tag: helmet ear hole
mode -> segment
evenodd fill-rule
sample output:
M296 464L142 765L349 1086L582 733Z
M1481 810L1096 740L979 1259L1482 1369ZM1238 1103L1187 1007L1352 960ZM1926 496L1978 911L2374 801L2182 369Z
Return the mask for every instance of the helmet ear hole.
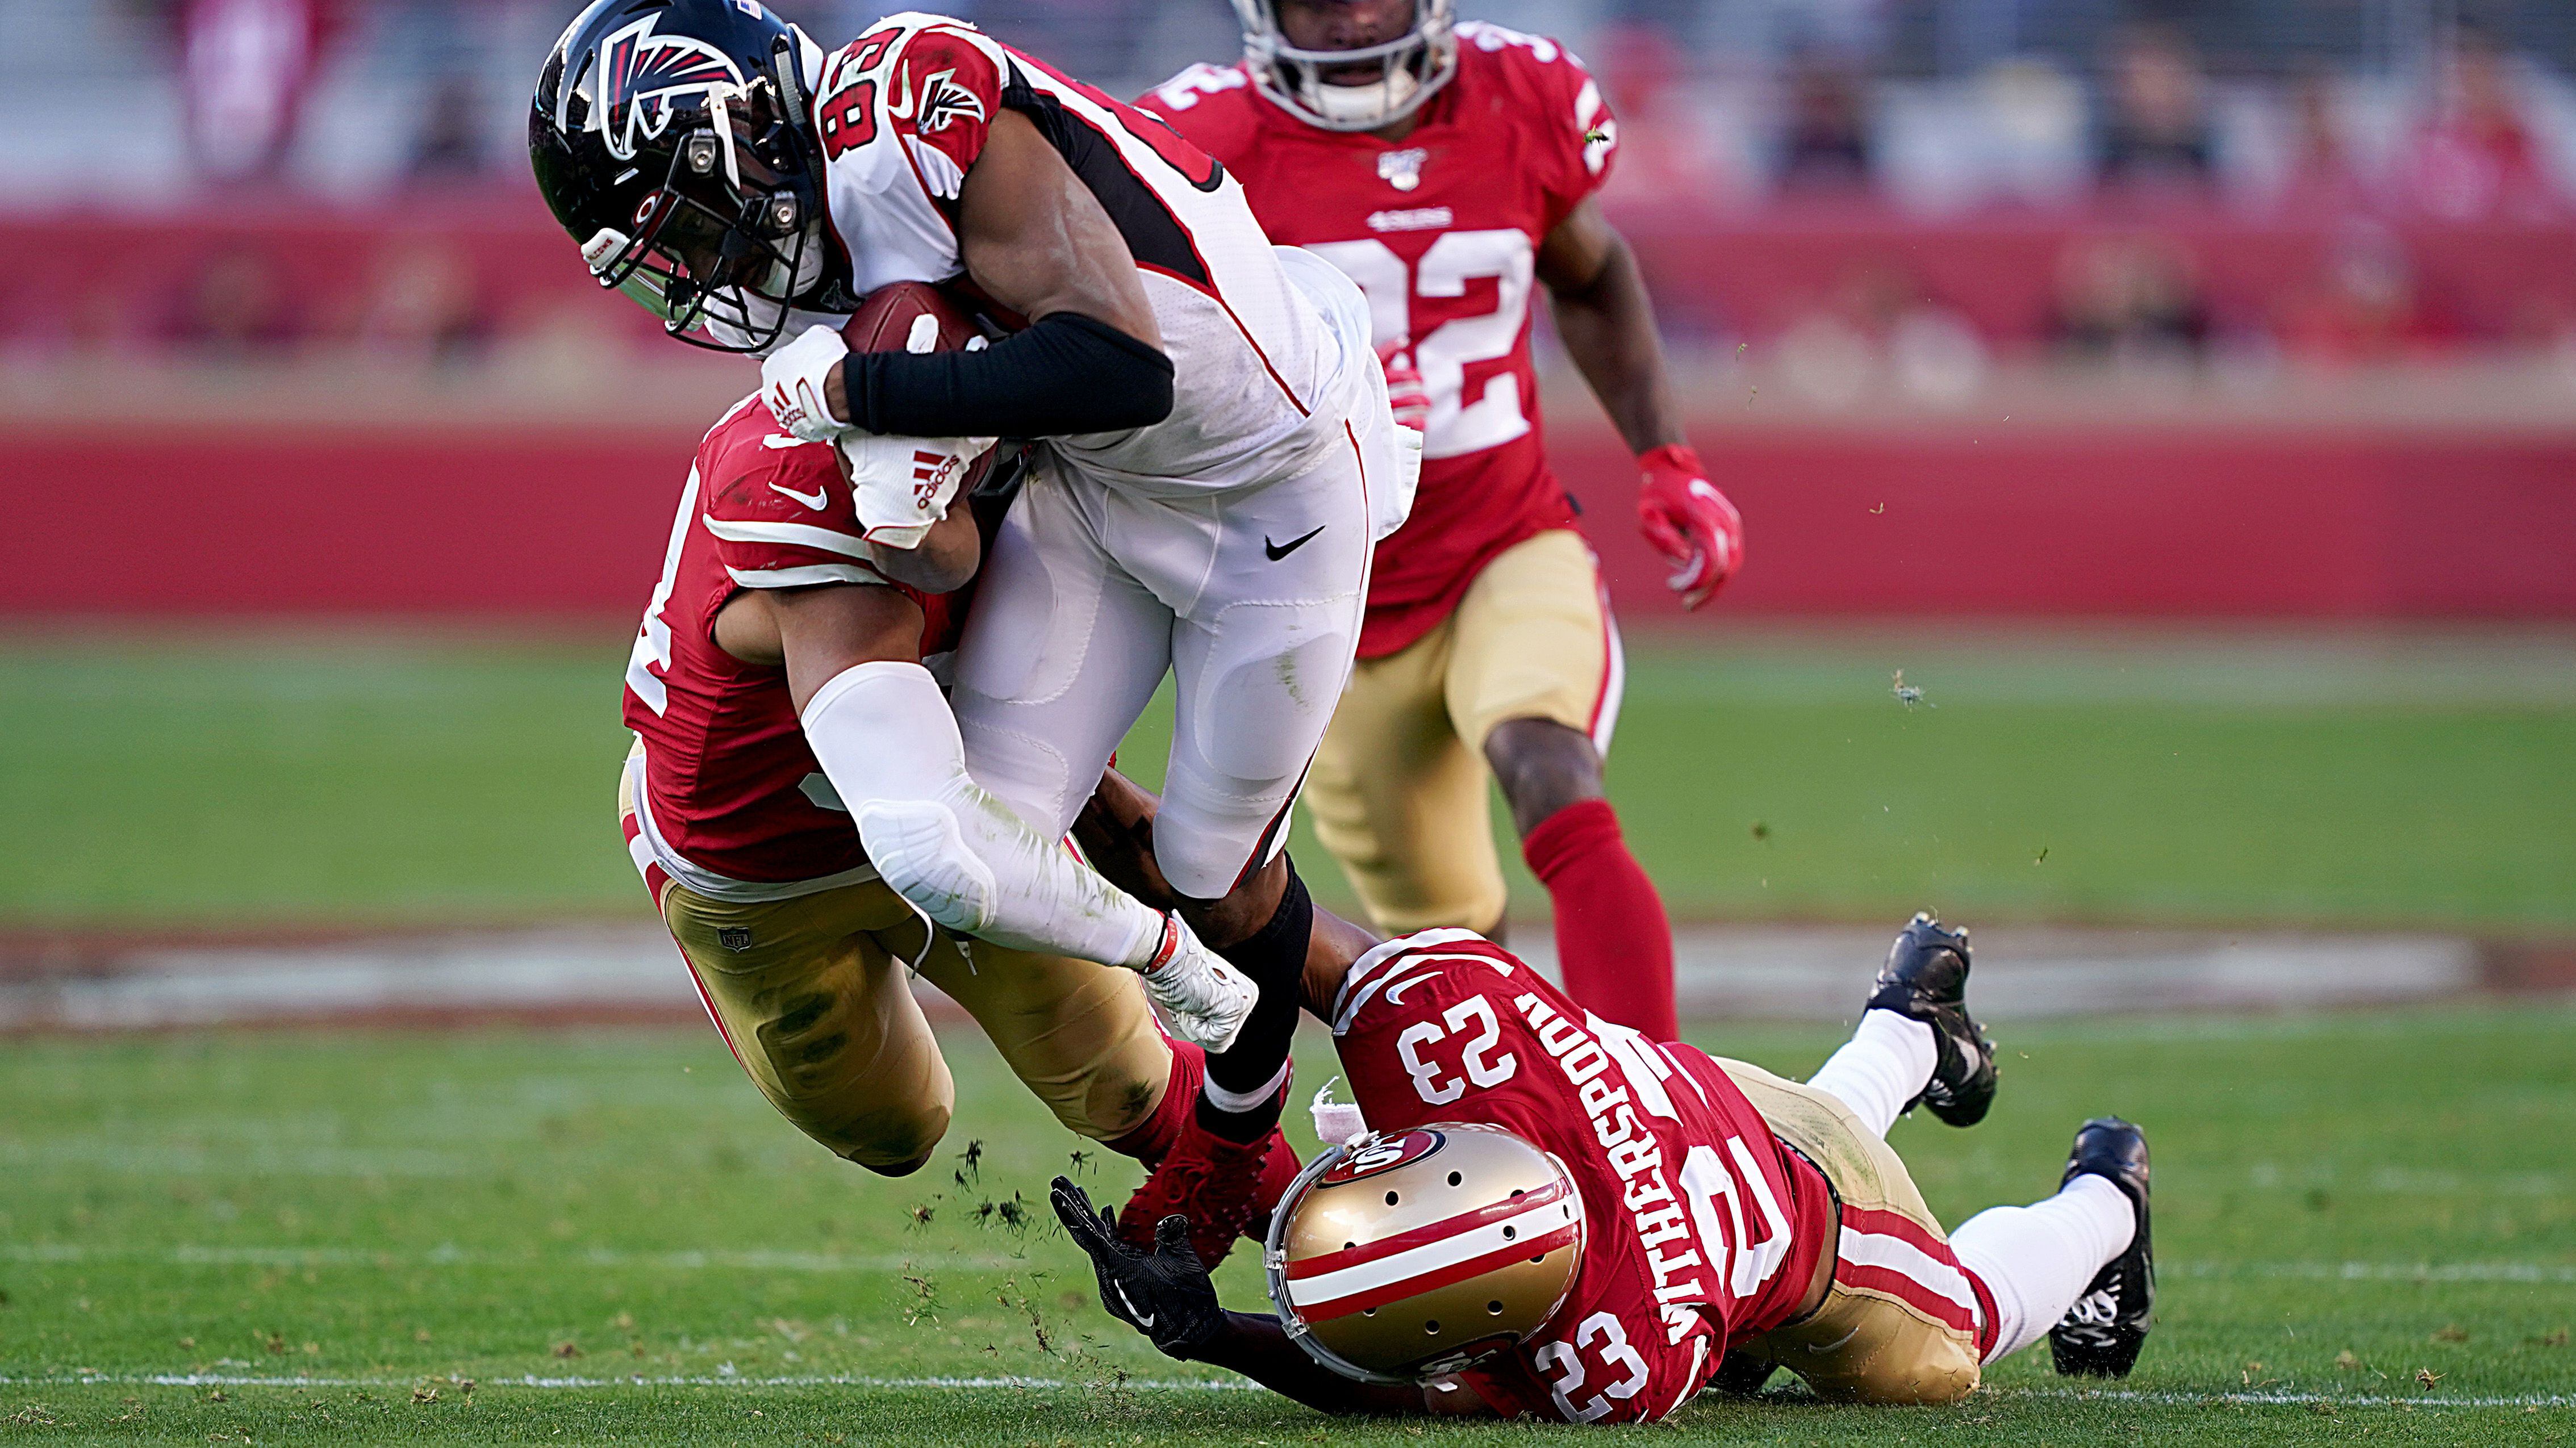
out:
M1453 1188L1462 1185L1464 1176L1459 1172L1453 1171L1448 1174L1447 1184Z

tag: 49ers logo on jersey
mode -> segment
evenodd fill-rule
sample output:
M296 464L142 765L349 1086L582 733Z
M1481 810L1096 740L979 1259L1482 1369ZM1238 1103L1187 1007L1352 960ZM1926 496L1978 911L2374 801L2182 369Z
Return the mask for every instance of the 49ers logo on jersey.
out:
M603 39L597 50L597 99L587 122L602 135L611 154L621 160L631 159L641 144L662 136L677 106L688 99L725 99L742 91L745 80L731 59L704 42L687 36L655 34L658 14L649 14Z
M1315 1184L1319 1188L1347 1184L1423 1158L1437 1151L1445 1142L1445 1135L1437 1130L1415 1129L1393 1136L1372 1136L1355 1145L1346 1156L1323 1174Z

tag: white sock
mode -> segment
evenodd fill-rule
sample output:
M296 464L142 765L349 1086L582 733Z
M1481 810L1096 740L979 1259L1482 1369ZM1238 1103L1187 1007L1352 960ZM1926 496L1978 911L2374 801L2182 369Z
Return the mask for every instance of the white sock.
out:
M1806 1083L1835 1096L1853 1111L1873 1134L1883 1138L1909 1101L1922 1092L1931 1079L1938 1055L1931 1026L1885 1009L1865 1010L1851 1041L1841 1048Z
M1164 918L1105 879L1056 841L1045 838L967 775L955 719L929 673L917 665L880 661L857 665L830 679L808 702L801 719L811 748L853 816L873 863L888 884L940 925L1015 948L1122 966L1146 965L1163 939Z
M2127 1196L2108 1180L2089 1174L2076 1177L2052 1197L2025 1207L1998 1206L1977 1214L1949 1235L1950 1244L1963 1267L1983 1281L1996 1308L1994 1344L1984 1359L1989 1364L2036 1342L2066 1315L2101 1268L2128 1248L2135 1232L2135 1214Z

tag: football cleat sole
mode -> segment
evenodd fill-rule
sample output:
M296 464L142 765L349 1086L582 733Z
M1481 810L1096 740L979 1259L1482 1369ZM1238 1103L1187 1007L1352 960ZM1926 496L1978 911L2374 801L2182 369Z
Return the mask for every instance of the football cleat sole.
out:
M1993 1044L1965 1006L1965 991L1972 964L1967 930L1948 931L1930 913L1918 913L1898 935L1878 976L1866 1008L1888 1010L1930 1026L1936 1041L1936 1060L1931 1079L1905 1109L1921 1105L1946 1124L1966 1128L1985 1119L1999 1084Z
M2142 1129L2116 1116L2089 1120L2079 1129L2063 1181L2092 1174L2108 1180L2128 1198L2135 1212L2135 1230L2129 1247L2101 1269L2066 1315L2048 1332L2054 1368L2061 1376L2123 1378L2131 1372L2152 1327L2155 1287L2150 1215L2150 1158Z

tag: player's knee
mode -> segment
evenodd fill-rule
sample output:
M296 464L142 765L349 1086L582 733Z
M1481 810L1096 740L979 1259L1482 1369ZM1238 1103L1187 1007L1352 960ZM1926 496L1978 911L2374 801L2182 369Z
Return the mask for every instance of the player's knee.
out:
M1489 733L1484 752L1513 815L1517 832L1524 836L1546 819L1572 804L1605 797L1601 758L1588 734L1551 719L1527 718L1504 721Z
M876 1174L900 1178L919 1170L930 1159L946 1130L951 1115L943 1106L890 1120L883 1119L846 1128L823 1141L835 1154Z

